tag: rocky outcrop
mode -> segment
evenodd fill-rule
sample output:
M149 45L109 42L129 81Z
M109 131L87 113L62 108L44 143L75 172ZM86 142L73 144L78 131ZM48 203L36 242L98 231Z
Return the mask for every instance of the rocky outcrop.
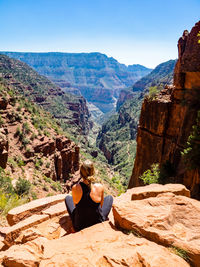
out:
M174 246L186 251L194 266L200 266L200 242L199 238L200 232L200 203L199 201L182 196L176 196L171 193L164 193L152 198L152 197L142 200L119 202L114 205L113 211L115 222L118 225L122 228L127 230L131 230L148 239L164 246Z
M4 168L5 170L7 163L8 159L8 155L9 145L7 137L7 130L3 128L1 128L0 131L0 167Z
M199 219L198 217L200 205L198 201L189 198L189 191L182 185L173 185L154 185L138 188L131 189L127 192L119 197L115 198L113 209L114 219L109 215L110 221L94 225L76 233L72 233L72 225L66 210L64 200L65 195L61 195L33 201L10 211L9 215L15 215L14 219L19 215L25 214L29 217L21 217L20 221L15 221L13 226L0 228L0 261L3 266L91 266L141 266L158 267L162 266L171 267L177 266L186 267L190 267L189 260L193 267L199 267ZM183 258L177 256L174 252L182 250ZM132 200L138 195L141 200Z
M143 103L142 107L137 136L137 152L133 172L129 184L129 188L140 185L141 183L139 176L146 170L150 168L153 163L159 163L160 167L168 161L175 170L173 182L180 182L186 185L191 191L192 196L198 198L200 197L200 177L199 170L195 169L191 171L187 170L184 162L181 156L181 152L184 148L191 133L193 125L196 125L197 113L200 108L199 96L200 92L200 69L199 62L200 46L198 42L198 33L200 30L200 22L198 22L186 38L184 35L179 41L179 58L175 68L174 77L174 87L168 87L159 94L156 99L151 100L147 98Z
M49 160L51 157L54 163L50 173L46 173L46 176L51 176L52 178L66 182L70 175L74 174L75 172L79 170L79 147L75 145L76 144L67 138L62 136L58 136L55 140L50 139L46 137L42 137L41 140L36 140L38 141L33 142L33 148L35 153L40 153L45 157L49 156Z
M119 96L117 101L116 110L119 111L119 109L123 104L126 100L131 99L134 97L134 94L132 90L122 89L120 92Z

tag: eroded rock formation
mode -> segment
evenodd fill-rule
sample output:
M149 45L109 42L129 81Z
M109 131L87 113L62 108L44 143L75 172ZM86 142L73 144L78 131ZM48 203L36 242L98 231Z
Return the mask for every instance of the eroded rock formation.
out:
M199 267L199 253L200 249L199 228L199 219L197 215L200 209L199 201L189 198L190 192L182 185L176 184L172 185L168 185L153 185L137 188L130 189L124 194L114 199L113 211L114 217L110 214L109 221L94 225L76 233L72 233L72 226L64 202L65 195L63 194L33 201L10 211L8 215L8 221L12 226L0 228L0 263L4 266L78 266L109 266L113 267L122 266L138 266L159 267L161 266L172 267L176 266L187 267L191 266L186 260L190 262L195 267ZM185 258L184 259L174 254L175 246L185 251Z
M185 148L188 138L191 133L193 125L196 125L197 113L200 108L200 103L199 99L200 93L200 47L198 34L200 31L200 22L198 22L188 35L184 31L184 36L180 38L178 46L179 50L179 58L175 68L174 77L174 87L168 87L159 94L156 99L151 100L145 99L143 103L141 113L137 137L137 152L133 172L129 184L129 188L140 185L142 181L138 178L144 171L150 168L153 163L165 164L168 161L175 170L173 181L182 183L188 187L191 191L192 197L200 198L200 174L199 169L195 169L188 171L181 156L181 152Z

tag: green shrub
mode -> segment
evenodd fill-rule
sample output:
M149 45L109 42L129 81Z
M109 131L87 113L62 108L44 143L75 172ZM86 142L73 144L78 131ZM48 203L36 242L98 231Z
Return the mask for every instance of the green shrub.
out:
M30 138L32 141L38 136L34 133L33 132Z
M21 110L23 106L21 102L17 108L17 111L21 111Z
M158 164L153 164L151 165L151 169L146 170L139 178L142 180L143 180L144 184L148 184L157 183L159 182L160 171L159 170L159 164L157 163Z
M149 88L149 97L150 99L154 99L158 93L159 91L157 87L158 86L152 86L150 87Z
M14 192L14 189L11 181L12 181L10 177L6 175L5 171L0 166L0 187L1 191L7 193L5 194L10 194Z
M21 178L19 178L17 182L15 187L15 191L19 196L24 195L25 195L29 194L31 186L31 184L28 180Z
M49 191L49 187L45 184L43 186L43 190L48 192Z
M30 131L30 127L28 123L26 122L24 123L23 123L22 127L23 131L25 134L29 134L31 130Z
M51 186L53 190L58 191L62 191L62 184L61 186L60 182L54 182Z
M175 246L173 246L168 249L183 259L187 262L190 263L191 261L190 257L189 256L187 251L183 249L179 248Z
M47 182L51 184L53 181L51 178L44 176L45 183L46 182Z
M43 160L39 158L40 159L37 159L35 163L35 167L36 169L40 169L40 168L43 164Z
M189 137L187 142L186 147L182 153L181 153L183 157L187 168L190 169L200 169L200 111L198 111L196 122L196 125L193 126L192 131Z
M22 132L19 126L18 126L15 133L16 138L18 136L22 136Z
M0 116L0 128L5 122L1 115Z
M24 197L23 198L19 196L15 193L10 194L6 194L5 192L0 191L0 214L4 216L6 216L9 210L10 210L16 207L26 203L28 202L28 198Z
M50 167L50 163L49 160L46 164L46 168L49 168Z
M22 158L21 157L17 157L16 160L18 166L21 167L26 165L26 164Z
M31 194L32 199L34 200L38 199L36 192L32 191Z

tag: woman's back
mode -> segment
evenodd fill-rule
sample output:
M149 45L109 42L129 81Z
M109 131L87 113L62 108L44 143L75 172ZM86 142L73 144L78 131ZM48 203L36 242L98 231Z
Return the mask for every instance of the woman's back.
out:
M104 219L101 207L102 200L100 194L102 194L100 187L94 185L91 189L84 183L82 181L81 183L77 185L73 188L72 193L73 200L75 204L75 208L73 217L76 230L80 230L100 222L104 222ZM99 202L95 202L98 201L99 199Z

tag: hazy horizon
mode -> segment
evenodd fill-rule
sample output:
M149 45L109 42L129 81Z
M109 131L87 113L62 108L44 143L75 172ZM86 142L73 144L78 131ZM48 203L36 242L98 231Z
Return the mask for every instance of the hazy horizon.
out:
M12 0L0 0L0 8L1 12L0 23L1 36L0 51L21 52L55 52L78 53L87 53L98 52L114 58L121 63L127 65L139 64L149 68L153 68L159 64L168 60L177 58L177 42L185 29L190 30L199 19L200 1L196 0L187 1L171 0L164 3L158 0L154 0L150 1L146 0L139 2L135 0L95 0L74 1L56 0L36 0L32 1L20 0L16 1Z

